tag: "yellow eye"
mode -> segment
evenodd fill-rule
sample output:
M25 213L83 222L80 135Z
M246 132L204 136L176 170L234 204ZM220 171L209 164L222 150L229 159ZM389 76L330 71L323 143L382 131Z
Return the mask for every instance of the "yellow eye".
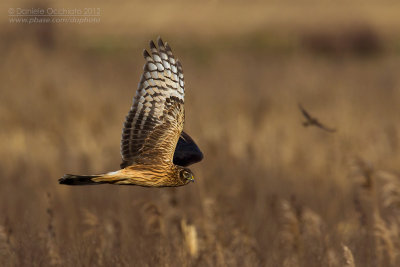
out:
M186 170L183 170L181 173L181 174L184 179L191 180L193 179L192 173Z

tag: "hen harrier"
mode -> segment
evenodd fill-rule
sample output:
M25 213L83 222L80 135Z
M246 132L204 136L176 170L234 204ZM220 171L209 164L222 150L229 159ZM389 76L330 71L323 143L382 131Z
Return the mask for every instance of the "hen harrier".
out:
M194 180L193 172L185 166L201 161L203 155L190 136L183 131L184 117L184 80L182 67L180 62L174 58L170 46L158 37L158 49L152 40L150 43L151 55L145 49L143 54L146 61L141 79L131 108L126 118L122 132L121 149L122 161L120 170L98 175L74 175L66 174L59 180L59 184L76 185L114 184L123 185L136 185L150 187L180 186L185 185Z
M329 132L334 132L337 130L335 129L329 128L325 126L321 123L315 118L310 115L302 106L303 105L299 104L299 107L303 115L306 119L307 120L303 122L303 126L306 127L311 126L313 125L322 129Z

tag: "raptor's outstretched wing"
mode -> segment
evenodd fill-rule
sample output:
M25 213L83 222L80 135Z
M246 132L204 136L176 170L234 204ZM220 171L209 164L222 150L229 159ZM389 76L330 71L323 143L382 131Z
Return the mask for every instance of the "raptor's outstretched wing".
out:
M144 72L139 83L136 96L134 98L133 104L126 118L122 132L121 149L122 160L121 167L125 167L135 163L150 164L155 163L168 162L173 160L174 153L178 140L183 129L184 117L184 82L182 66L179 61L175 59L168 44L158 38L158 49L152 40L150 43L151 55L145 49L143 53L146 60L144 67Z

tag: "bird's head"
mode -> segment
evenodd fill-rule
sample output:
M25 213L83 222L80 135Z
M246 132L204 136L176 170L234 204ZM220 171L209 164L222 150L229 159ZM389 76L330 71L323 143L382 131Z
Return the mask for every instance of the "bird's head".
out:
M188 168L181 167L179 171L179 179L185 184L189 183L190 182L194 182L194 175L192 171Z

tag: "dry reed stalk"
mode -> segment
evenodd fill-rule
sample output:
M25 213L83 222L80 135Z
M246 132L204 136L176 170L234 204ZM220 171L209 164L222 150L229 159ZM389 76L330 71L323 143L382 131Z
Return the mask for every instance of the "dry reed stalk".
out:
M59 250L56 244L56 235L54 227L54 215L51 203L52 203L52 201L50 193L48 193L47 196L48 202L48 206L47 211L48 217L47 234L48 232L47 240L47 244L48 254L50 261L50 265L53 266L58 266L62 265L62 260L59 253Z
M165 236L165 226L164 217L157 204L151 203L144 203L142 207L143 218L145 227L148 234L163 236Z
M233 239L229 247L230 247L237 253L236 255L240 258L236 260L236 263L240 263L240 262L248 264L250 266L261 266L259 251L257 249L257 241L253 238L238 228L234 228L232 233Z
M347 245L342 244L344 260L345 260L345 266L348 267L354 267L356 266L355 263L352 251L346 246Z
M329 241L328 237L324 232L324 224L323 220L319 214L307 207L304 207L296 203L296 199L292 197L291 201L281 200L281 227L280 235L284 250L289 257L285 257L284 260L283 265L288 266L296 266L301 265L309 261L318 261L332 266L336 265L332 257L333 251L332 249L329 256Z
M366 226L367 228L368 220L368 215L366 210L363 206L361 202L360 195L357 193L356 193L353 198L353 202L354 206L358 219L360 226L362 226L364 230L365 228Z
M376 239L376 250L381 260L389 259L389 262L383 262L383 264L389 264L393 266L396 266L399 254L400 244L399 245L400 235L399 231L400 223L400 178L397 174L386 171L377 171L377 177L381 179L383 183L380 192L383 207L389 210L390 218L383 219L380 212L374 212L374 235ZM387 257L383 256L387 253Z
M333 267L340 266L339 256L338 258L336 251L330 248L329 248L326 253L326 257L327 263L329 267Z
M376 179L377 177L376 172L372 164L360 158L356 159L356 167L361 178L362 182L355 184L355 194L354 203L356 211L360 214L360 224L365 227L367 232L372 232L374 225L374 221L373 214L379 213L380 202L377 191L377 183Z
M389 257L393 257L393 245L387 228L385 222L381 219L380 202L378 194L377 179L378 175L371 163L368 163L360 158L356 163L365 182L360 185L363 190L359 190L357 196L360 198L359 201L360 206L364 205L364 211L366 219L365 227L366 231L366 239L371 247L375 247L375 257L372 258L377 265L381 266L385 259L384 255L385 253L385 249L389 249L388 254ZM393 259L389 258L390 263Z
M361 175L362 181L360 185L363 190L359 191L357 194L358 198L363 198L358 200L360 205L363 203L367 204L368 206L367 210L372 210L372 214L378 212L379 212L379 199L377 194L376 177L376 172L372 163L366 161L360 158L356 159L356 166L358 169L358 173ZM370 215L370 214L365 211L361 211L364 217L366 226L371 226L371 221L373 220Z
M296 255L288 255L288 256L284 258L282 265L284 267L296 267L300 266L298 256Z
M291 255L289 257L285 257L283 262L283 266L299 266L299 258L302 250L302 246L300 238L300 223L299 219L290 202L286 200L281 200L281 212L282 216L281 220L282 224L282 228L280 232L281 241L283 245L287 255Z
M221 266L226 266L226 262L225 255L223 250L223 246L219 242L217 236L218 217L215 208L216 202L211 198L205 198L203 202L202 201L203 206L204 218L204 225L206 237L206 243L208 244L207 249L213 253L215 253L216 259L216 264L214 265Z
M195 226L187 223L185 219L181 220L181 228L183 233L186 246L191 257L195 259L198 257L198 253L199 249L198 242L197 231Z
M11 251L11 246L9 242L9 237L7 232L5 228L1 224L0 227L0 256L3 257L10 257Z
M362 187L368 190L372 190L374 187L375 182L374 179L375 170L373 164L359 157L355 159L354 163L356 171L357 174L363 178L363 180L361 184Z
M374 233L376 241L376 251L378 254L378 263L382 264L383 259L385 259L384 253L385 255L386 253L389 260L389 264L393 266L398 256L398 252L396 248L394 243L399 237L398 235L392 236L393 231L390 230L387 224L381 217L379 213L374 213Z
M112 226L112 231L110 231L109 236L111 236L113 238L113 242L108 243L112 246L112 247L116 254L119 255L121 251L122 247L121 236L122 238L122 229L120 221L119 221L115 219Z
M99 227L100 224L99 223L98 217L93 213L86 209L84 209L82 210L83 216L83 224L87 226L87 228L84 232L83 235L86 236L90 236L94 234L96 234L95 233Z
M396 212L399 217L400 213L400 177L397 175L389 172L383 171L379 171L377 175L378 175L378 177L382 179L384 183L381 190L383 202L384 207L391 208Z
M3 225L0 225L0 265L7 266L16 266L17 260L18 260L16 250L16 244L14 238L13 231L11 227L9 218L7 216L6 218Z
M104 262L104 256L107 251L106 248L107 245L105 235L106 230L103 224L101 224L97 216L93 213L86 209L83 209L83 224L87 226L87 230L83 234L84 236L89 237L94 239L95 252L96 258L96 266L102 266Z
M323 226L323 222L321 217L315 212L312 210L308 208L304 208L302 209L301 220L302 230L303 234L307 236L312 237L318 240L323 240L322 230Z
M330 250L329 236L325 231L325 225L323 220L319 214L307 207L303 207L301 210L300 216L301 238L304 250L303 253L304 253L303 258L307 260L308 259L313 261L317 260L325 263L324 265L330 263L328 262L333 262L328 253Z

